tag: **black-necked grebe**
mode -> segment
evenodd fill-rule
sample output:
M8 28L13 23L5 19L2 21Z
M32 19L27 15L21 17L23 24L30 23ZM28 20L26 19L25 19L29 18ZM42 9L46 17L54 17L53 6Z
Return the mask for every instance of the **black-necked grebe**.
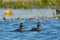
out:
M37 28L33 28L29 31L38 31L39 33L40 29L40 25L41 25L39 21L37 24Z

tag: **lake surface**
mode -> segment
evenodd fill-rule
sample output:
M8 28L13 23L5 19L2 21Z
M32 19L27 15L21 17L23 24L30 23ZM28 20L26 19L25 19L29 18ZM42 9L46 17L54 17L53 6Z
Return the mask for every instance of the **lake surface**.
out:
M39 32L31 32L27 31L34 27L36 27L36 25L38 21L36 20L29 20L31 21L27 20L29 21L24 20L16 21L0 21L0 40L60 40L60 20L56 19L47 19L49 20L43 19L45 20L40 19L41 25L40 29L42 30ZM8 32L11 31L18 29L19 29L19 24L22 22L24 24L24 28L25 32L20 33L22 32Z
M41 31L39 32L35 32L27 31L34 27L36 27L36 25L38 21L38 20L26 20L12 21L3 21L3 19L4 11L7 9L0 9L0 40L60 40L60 20L56 19L41 19L39 20L41 23L41 28L40 26ZM53 17L53 13L54 14L56 15L56 11L53 9L11 9L13 12L13 16L12 14L11 18L15 18L19 17L24 18L29 18L37 16L43 17L41 16ZM22 22L24 24L24 28L25 32L20 33L22 32L9 32L17 29L19 29L19 24Z

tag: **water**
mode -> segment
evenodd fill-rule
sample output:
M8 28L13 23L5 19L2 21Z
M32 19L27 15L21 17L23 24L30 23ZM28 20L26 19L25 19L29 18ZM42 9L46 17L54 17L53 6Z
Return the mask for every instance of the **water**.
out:
M13 13L14 14L10 17L13 19L18 17L22 18L26 18L37 17L37 16L42 17L42 16L47 17L53 17L53 15L56 15L56 10L54 9L11 9ZM0 18L1 20L4 15L4 13L6 9L0 9ZM5 18L9 18L9 19L11 18L7 17Z
M29 30L34 27L36 27L36 25L38 21L36 20L27 21L23 20L19 21L9 21L11 22L7 21L0 21L0 40L60 40L60 20L55 19L51 19L45 20L47 19L44 20L40 19L41 25L40 29L42 30L39 32L30 32L26 30ZM20 33L22 32L8 32L19 28L19 24L22 22L24 24L24 28L25 32Z
M36 25L38 21L37 20L27 20L27 21L26 20L20 20L20 21L3 21L3 19L2 18L4 14L4 12L6 9L0 9L0 40L60 40L60 31L59 30L60 30L60 20L57 19L40 19L40 22L41 22L41 27L40 27L41 31L40 32L30 32L28 30L30 30L31 28L36 27ZM12 18L15 18L18 17L18 16L22 18L30 18L30 17L39 16L41 17L41 16L48 16L48 17L52 17L53 16L53 13L56 13L56 11L54 9L12 9L13 12ZM26 31L21 33L21 32L9 32L9 31L12 31L17 29L19 29L19 24L22 22L24 24L24 30ZM55 15L57 15L55 14ZM26 15L28 15L26 16Z

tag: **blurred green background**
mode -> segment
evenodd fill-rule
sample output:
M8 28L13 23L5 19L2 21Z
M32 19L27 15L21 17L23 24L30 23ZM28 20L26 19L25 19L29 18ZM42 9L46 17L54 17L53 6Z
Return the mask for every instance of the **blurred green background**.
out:
M60 6L60 1L58 0L27 0L29 1L25 0L26 1L22 0L0 0L0 8L24 8L24 9L28 8L32 9L30 8L56 8L56 6Z

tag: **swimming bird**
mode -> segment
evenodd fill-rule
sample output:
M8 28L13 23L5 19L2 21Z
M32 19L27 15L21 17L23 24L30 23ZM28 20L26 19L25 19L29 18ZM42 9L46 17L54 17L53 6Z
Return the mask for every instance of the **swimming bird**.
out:
M12 32L23 32L24 31L23 28L23 23L20 23L19 27L20 28L13 31L9 31Z
M37 28L33 28L29 31L38 31L39 33L40 29L40 25L41 25L39 21L37 24Z

